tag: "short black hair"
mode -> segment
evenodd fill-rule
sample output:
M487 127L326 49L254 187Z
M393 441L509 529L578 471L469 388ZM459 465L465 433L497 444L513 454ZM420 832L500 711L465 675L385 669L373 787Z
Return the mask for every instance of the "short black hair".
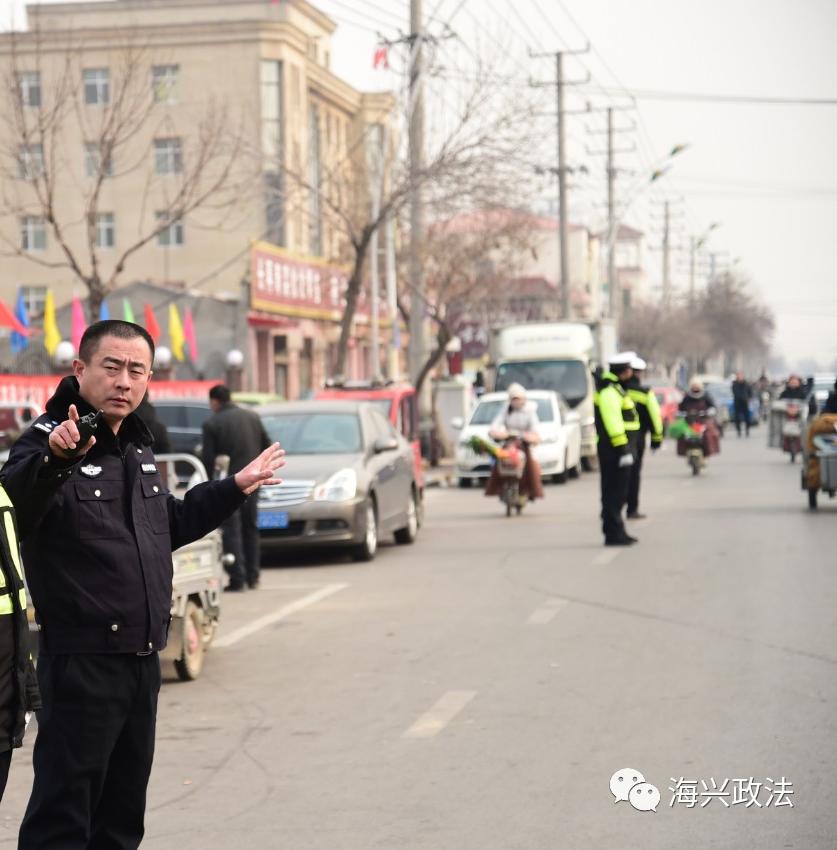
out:
M122 320L102 320L92 324L85 330L79 345L79 359L88 363L98 349L100 341L104 336L111 336L123 339L143 338L148 344L151 355L151 365L153 366L155 354L155 345L153 339L146 329L136 324Z
M229 388L223 384L217 384L209 389L209 399L217 401L221 404L228 404L231 400L231 394Z

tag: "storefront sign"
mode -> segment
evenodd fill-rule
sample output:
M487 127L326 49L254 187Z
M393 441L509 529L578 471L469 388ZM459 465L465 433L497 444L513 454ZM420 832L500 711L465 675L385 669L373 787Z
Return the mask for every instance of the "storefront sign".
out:
M345 268L328 264L315 258L304 257L263 242L255 242L251 252L251 308L255 310L299 318L307 318L339 322L344 314L348 281L348 274ZM355 314L356 321L369 322L369 306L362 289Z

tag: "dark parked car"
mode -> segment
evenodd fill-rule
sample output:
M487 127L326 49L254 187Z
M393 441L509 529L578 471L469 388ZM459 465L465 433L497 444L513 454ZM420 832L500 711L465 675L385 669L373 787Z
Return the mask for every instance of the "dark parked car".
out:
M159 419L166 427L171 444L171 450L175 453L183 452L200 456L200 447L202 439L202 426L212 413L207 399L185 398L166 398L156 399L152 397L151 401Z
M287 454L287 465L282 471L283 484L260 488L258 519L263 547L337 546L349 548L356 560L371 560L376 554L380 537L392 533L397 543L408 544L415 540L419 526L419 493L411 445L372 402L308 401L255 407L271 439L280 441Z

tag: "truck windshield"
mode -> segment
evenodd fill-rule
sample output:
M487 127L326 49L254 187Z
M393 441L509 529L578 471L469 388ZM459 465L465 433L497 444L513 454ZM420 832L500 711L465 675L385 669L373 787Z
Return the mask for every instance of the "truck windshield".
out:
M509 385L515 382L522 384L527 390L553 390L562 395L570 407L576 407L589 393L587 369L582 361L571 359L566 360L544 360L511 362L501 363L498 368L495 389L499 391L507 389Z

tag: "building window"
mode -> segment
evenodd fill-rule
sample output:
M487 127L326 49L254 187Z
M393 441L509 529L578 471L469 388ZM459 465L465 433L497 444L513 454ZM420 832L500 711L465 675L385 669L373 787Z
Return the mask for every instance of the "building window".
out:
M44 172L44 158L43 147L40 143L34 145L26 146L19 148L18 161L18 175L20 179L31 180L42 176Z
M262 140L262 152L264 163L264 186L265 232L267 240L274 244L283 246L285 242L283 183L283 99L282 95L283 67L280 61L263 60L260 65Z
M178 98L179 65L174 64L156 65L152 67L152 89L154 102L172 104L177 102Z
M96 228L95 241L96 246L100 248L113 248L115 245L115 222L113 213L101 213L96 215L96 220L95 224Z
M47 290L47 286L33 286L21 285L20 291L25 307L30 322L37 322L42 319L44 311Z
M182 172L183 168L182 146L181 139L177 138L154 139L155 165L157 174L178 174Z
M112 159L109 155L102 166L102 158L100 145L96 143L85 143L85 173L87 177L92 178L98 177L101 169L104 177L111 177L113 173L112 163Z
M157 238L157 244L162 247L181 246L184 244L184 230L181 218L169 223L171 215L167 212L158 212L155 214L158 225L164 223L168 223L168 226L159 231Z
M42 251L46 250L46 231L44 218L39 216L25 216L20 219L21 233L21 249L25 251Z
M106 68L98 68L96 69L85 69L83 72L84 94L84 100L87 105L107 105L110 101L110 83L109 70Z
M41 107L41 88L40 73L36 71L31 72L22 72L17 75L21 104L26 107Z

